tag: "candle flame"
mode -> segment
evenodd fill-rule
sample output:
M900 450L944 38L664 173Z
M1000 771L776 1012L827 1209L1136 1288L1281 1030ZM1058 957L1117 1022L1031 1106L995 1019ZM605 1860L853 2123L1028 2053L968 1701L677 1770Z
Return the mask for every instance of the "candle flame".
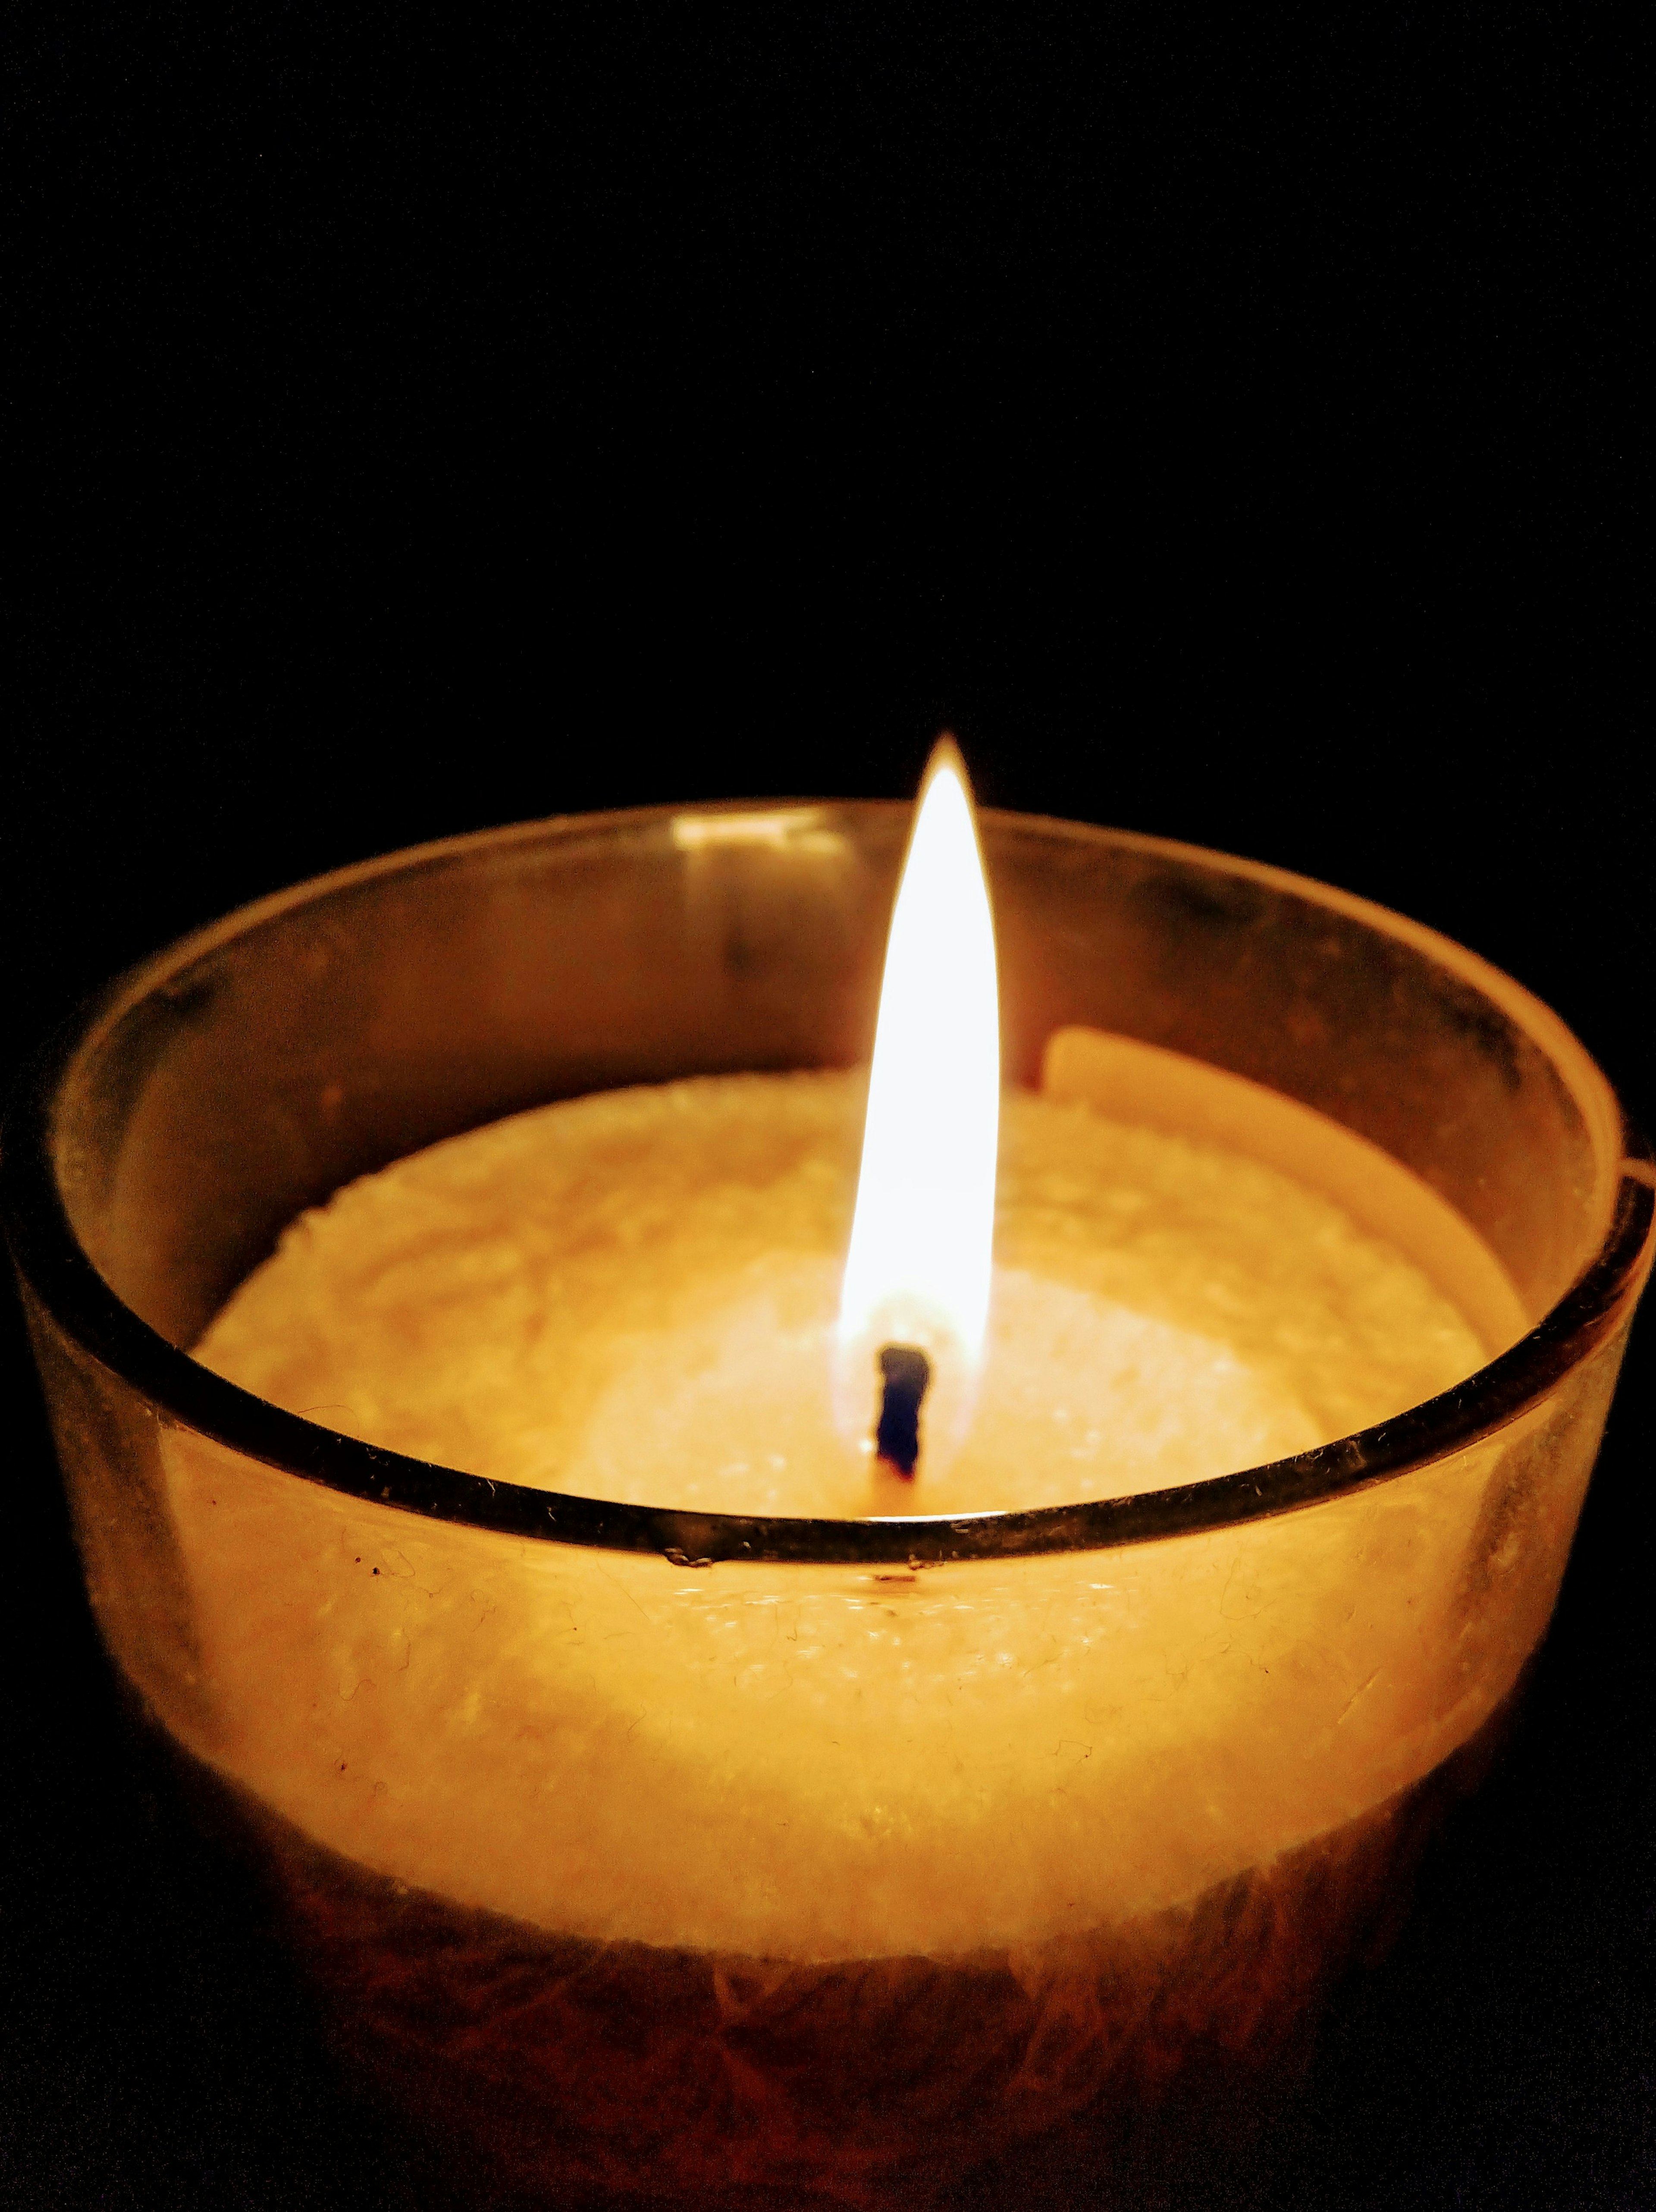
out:
M938 1372L930 1427L936 1444L956 1439L968 1415L989 1308L1000 1085L998 994L992 918L966 768L952 739L943 739L928 765L894 909L878 1015L858 1188L844 1281L839 1329L841 1423L869 1435L868 1406L878 1347L896 1342L925 1350Z

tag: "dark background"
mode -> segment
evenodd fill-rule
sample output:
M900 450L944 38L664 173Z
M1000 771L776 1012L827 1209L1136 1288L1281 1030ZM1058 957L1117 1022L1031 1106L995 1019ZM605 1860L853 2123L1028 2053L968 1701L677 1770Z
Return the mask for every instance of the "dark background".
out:
M1636 59L1598 9L1271 9L1223 36L1149 9L1025 7L998 21L898 7L779 8L749 20L639 4L479 27L423 9L59 9L6 55L19 215L4 255L13 307L3 836L5 1051L13 1059L109 972L227 907L325 867L425 837L551 811L727 795L907 793L940 726L958 732L986 801L1156 830L1301 868L1419 915L1507 967L1564 1013L1647 1127L1656 1125L1645 646L1647 437L1634 406ZM1552 1638L1506 1763L1427 1866L1416 1919L1338 2011L1268 2188L1279 2207L1641 2207L1656 2203L1651 1439L1656 1377L1649 1327L1635 1347ZM334 2096L291 2000L201 1866L157 1862L80 1589L19 1326L5 1319L4 1770L0 2193L27 2208L373 2206L383 2201L372 2138Z

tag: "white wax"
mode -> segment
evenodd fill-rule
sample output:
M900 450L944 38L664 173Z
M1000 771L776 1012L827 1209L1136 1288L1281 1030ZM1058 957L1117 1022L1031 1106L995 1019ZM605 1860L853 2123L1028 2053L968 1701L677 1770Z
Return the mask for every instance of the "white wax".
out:
M367 1178L300 1223L214 1323L197 1355L280 1404L417 1456L548 1489L701 1510L840 1516L1026 1508L1179 1484L1289 1455L1404 1409L1466 1375L1487 1355L1474 1328L1418 1266L1318 1193L1257 1160L1023 1093L1005 1101L992 1315L972 1432L939 1480L923 1460L913 1484L889 1479L837 1436L830 1407L832 1340L863 1101L856 1078L824 1075L723 1078L584 1098L472 1133Z

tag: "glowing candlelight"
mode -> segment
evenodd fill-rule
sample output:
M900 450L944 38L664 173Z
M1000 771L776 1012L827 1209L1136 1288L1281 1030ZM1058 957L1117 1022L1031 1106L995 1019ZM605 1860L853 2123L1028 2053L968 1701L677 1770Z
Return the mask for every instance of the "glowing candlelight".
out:
M515 830L400 857L268 902L164 955L104 1001L3 1156L4 1191L100 1625L142 1709L270 1866L340 2034L422 2141L522 2196L855 2203L949 2191L956 2174L1062 2126L1062 2158L1096 2142L1099 2201L1138 2202L1113 2162L1257 2096L1491 1730L1546 1625L1651 1241L1649 1191L1606 1084L1553 1017L1468 953L1334 890L1153 840L1029 822L990 825L1022 1088L998 1096L995 946L965 778L950 748L928 775L892 922L870 1100L855 1069L870 882L887 880L891 813L789 806ZM913 1485L873 1462L884 1356L927 1367Z
M964 763L948 738L933 750L893 913L880 1001L855 1213L845 1272L836 1345L836 1412L842 1431L872 1451L882 1394L890 1413L895 1392L924 1396L925 1461L937 1466L960 1441L971 1413L989 1306L1000 1087L998 997L992 912ZM924 1377L899 1356L924 1354ZM913 1471L888 1451L883 1435L881 1449L903 1474Z

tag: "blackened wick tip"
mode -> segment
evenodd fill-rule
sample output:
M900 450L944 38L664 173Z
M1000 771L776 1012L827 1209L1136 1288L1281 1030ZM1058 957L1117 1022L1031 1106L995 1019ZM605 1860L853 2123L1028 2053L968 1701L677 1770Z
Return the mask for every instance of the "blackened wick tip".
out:
M931 1380L931 1364L923 1351L910 1346L892 1343L881 1348L877 1359L884 1384L875 1441L879 1457L901 1475L912 1479L919 1453L919 1419L921 1404Z

